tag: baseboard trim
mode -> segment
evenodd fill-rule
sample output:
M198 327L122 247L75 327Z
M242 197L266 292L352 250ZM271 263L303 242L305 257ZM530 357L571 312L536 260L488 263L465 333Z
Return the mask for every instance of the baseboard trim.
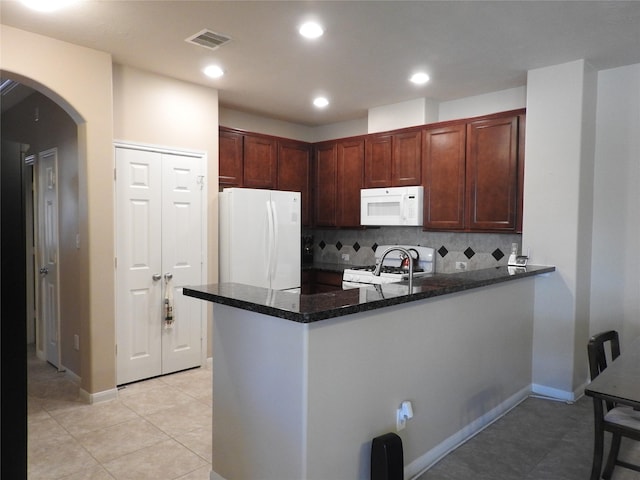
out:
M586 387L586 383L573 392L562 390L537 384L531 384L531 390L534 395L554 400L569 402L574 402L581 397L585 387Z
M92 404L110 400L116 399L118 395L118 390L116 388L95 393L91 393L87 392L81 388L79 392L81 398L85 403Z
M467 425L450 437L409 464L405 466L404 473L404 478L409 479L414 479L421 475L432 466L449 453L479 433L514 408L523 401L528 398L531 392L531 385L528 385L479 418Z
M81 379L77 374L66 367L62 366L61 365L61 370L64 371L65 376L76 385L80 385L81 383Z
M209 476L210 480L225 480L225 479L214 471L212 469Z

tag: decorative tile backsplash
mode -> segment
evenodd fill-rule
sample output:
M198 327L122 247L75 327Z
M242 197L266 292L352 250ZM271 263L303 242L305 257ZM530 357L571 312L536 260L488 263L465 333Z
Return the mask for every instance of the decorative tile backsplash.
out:
M363 230L306 230L304 234L313 236L314 261L350 265L372 265L375 261L374 252L379 245L394 245L398 244L427 246L436 249L436 272L451 273L456 272L456 262L466 262L468 270L474 270L507 264L513 242L517 244L519 254L521 247L521 234L433 232L425 232L419 227L381 227Z

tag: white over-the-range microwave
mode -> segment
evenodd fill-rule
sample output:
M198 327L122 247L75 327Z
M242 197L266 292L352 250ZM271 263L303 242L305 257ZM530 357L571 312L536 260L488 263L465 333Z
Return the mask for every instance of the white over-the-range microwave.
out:
M361 224L369 226L423 226L423 186L407 186L405 187L396 187L361 189Z

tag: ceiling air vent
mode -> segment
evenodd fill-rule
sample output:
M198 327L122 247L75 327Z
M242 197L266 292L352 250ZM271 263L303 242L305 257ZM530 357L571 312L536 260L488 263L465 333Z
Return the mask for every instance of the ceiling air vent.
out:
M210 30L204 29L196 34L187 38L185 41L189 43L195 44L209 49L214 50L223 45L229 42L231 38L221 34L214 32Z

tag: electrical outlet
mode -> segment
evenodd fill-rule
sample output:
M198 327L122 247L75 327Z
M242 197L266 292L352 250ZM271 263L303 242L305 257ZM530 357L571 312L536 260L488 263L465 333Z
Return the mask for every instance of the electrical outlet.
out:
M79 336L78 334L74 334L73 341L73 346L76 351L79 351Z
M396 413L396 431L402 431L406 426L406 420L413 418L413 408L411 402L407 400L408 401L403 401L400 407Z
M460 261L455 263L455 269L459 271L466 271L468 266L468 263L466 262Z
M343 261L348 261L350 260L350 256L351 255L345 253L341 254L341 257Z

